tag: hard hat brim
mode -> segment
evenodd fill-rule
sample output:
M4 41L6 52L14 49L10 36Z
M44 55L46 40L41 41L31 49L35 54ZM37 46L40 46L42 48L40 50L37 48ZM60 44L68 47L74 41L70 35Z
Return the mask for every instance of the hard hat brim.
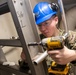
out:
M49 19L58 12L53 12L53 13L46 16L42 18L37 20L36 23L38 25L45 21Z

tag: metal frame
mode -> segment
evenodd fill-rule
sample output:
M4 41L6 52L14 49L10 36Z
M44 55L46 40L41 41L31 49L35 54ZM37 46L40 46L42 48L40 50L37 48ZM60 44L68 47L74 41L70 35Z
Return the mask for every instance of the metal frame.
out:
M18 40L14 39L15 40L11 39L0 39L0 45L3 46L11 46L18 47L22 47L21 44L20 40L16 39Z
M3 9L1 14L6 14L4 13L11 12L12 17L17 31L19 37L18 41L17 39L15 40L13 40L1 39L0 42L1 40L0 45L3 46L15 46L22 47L26 56L27 61L31 71L32 75L48 75L47 69L46 66L47 68L45 61L45 60L41 63L38 65L34 65L32 59L40 52L41 52L43 51L38 49L40 49L39 47L33 48L28 48L27 44L29 43L27 42L34 41L38 41L40 40L37 32L34 20L32 11L31 9L30 0L8 0L4 2L2 2L4 3L0 5L6 4L5 5L2 9L6 7L6 9L8 9L8 11L4 12L4 11ZM20 75L24 75L23 73L18 70L17 69L2 65L1 63L0 65L0 69L3 69L4 71L7 70L11 71L13 73ZM28 28L31 28L29 29L30 31L28 32L30 36L31 35L32 35L31 38L27 34ZM29 51L33 50L31 51L35 53L33 54ZM27 75L26 72L25 75ZM27 17L27 22L26 20ZM20 9L21 8L23 9ZM7 43L8 42L10 43Z
M6 66L1 64L0 65L0 72L1 70L5 72L5 75L6 75L10 74L8 75L28 75L28 74L20 72L19 69L20 68L16 65L12 67L11 67L7 65ZM2 75L4 75L3 73L0 73Z

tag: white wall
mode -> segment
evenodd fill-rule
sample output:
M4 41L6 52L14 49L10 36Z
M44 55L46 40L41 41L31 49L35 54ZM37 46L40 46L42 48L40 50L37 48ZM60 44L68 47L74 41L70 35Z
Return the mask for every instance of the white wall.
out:
M0 15L0 39L9 39L14 36L14 37L18 37L14 24L13 19L12 21L12 17L10 13L11 12L4 14L5 15ZM19 58L20 60L20 56L22 49L23 48L12 47L4 47L2 48L5 54L6 58L8 61L12 61L16 63L17 65L18 63Z

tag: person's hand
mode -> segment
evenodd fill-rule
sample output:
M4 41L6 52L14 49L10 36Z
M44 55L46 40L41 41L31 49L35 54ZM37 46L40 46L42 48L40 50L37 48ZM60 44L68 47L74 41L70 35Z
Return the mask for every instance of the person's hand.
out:
M60 64L66 64L74 60L76 60L76 51L75 50L71 50L64 46L64 48L60 50L56 50L48 51L49 56L57 63Z
M26 60L26 57L23 51L23 49L21 53L21 58L22 60Z

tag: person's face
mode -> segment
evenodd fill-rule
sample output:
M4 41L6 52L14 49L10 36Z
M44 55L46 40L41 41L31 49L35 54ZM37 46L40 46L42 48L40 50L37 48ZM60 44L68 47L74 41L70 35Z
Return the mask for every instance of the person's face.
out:
M57 31L57 27L56 26L58 22L58 17L57 16L53 16L53 17L46 21L38 25L39 29L44 36L48 37L55 36L55 35Z

